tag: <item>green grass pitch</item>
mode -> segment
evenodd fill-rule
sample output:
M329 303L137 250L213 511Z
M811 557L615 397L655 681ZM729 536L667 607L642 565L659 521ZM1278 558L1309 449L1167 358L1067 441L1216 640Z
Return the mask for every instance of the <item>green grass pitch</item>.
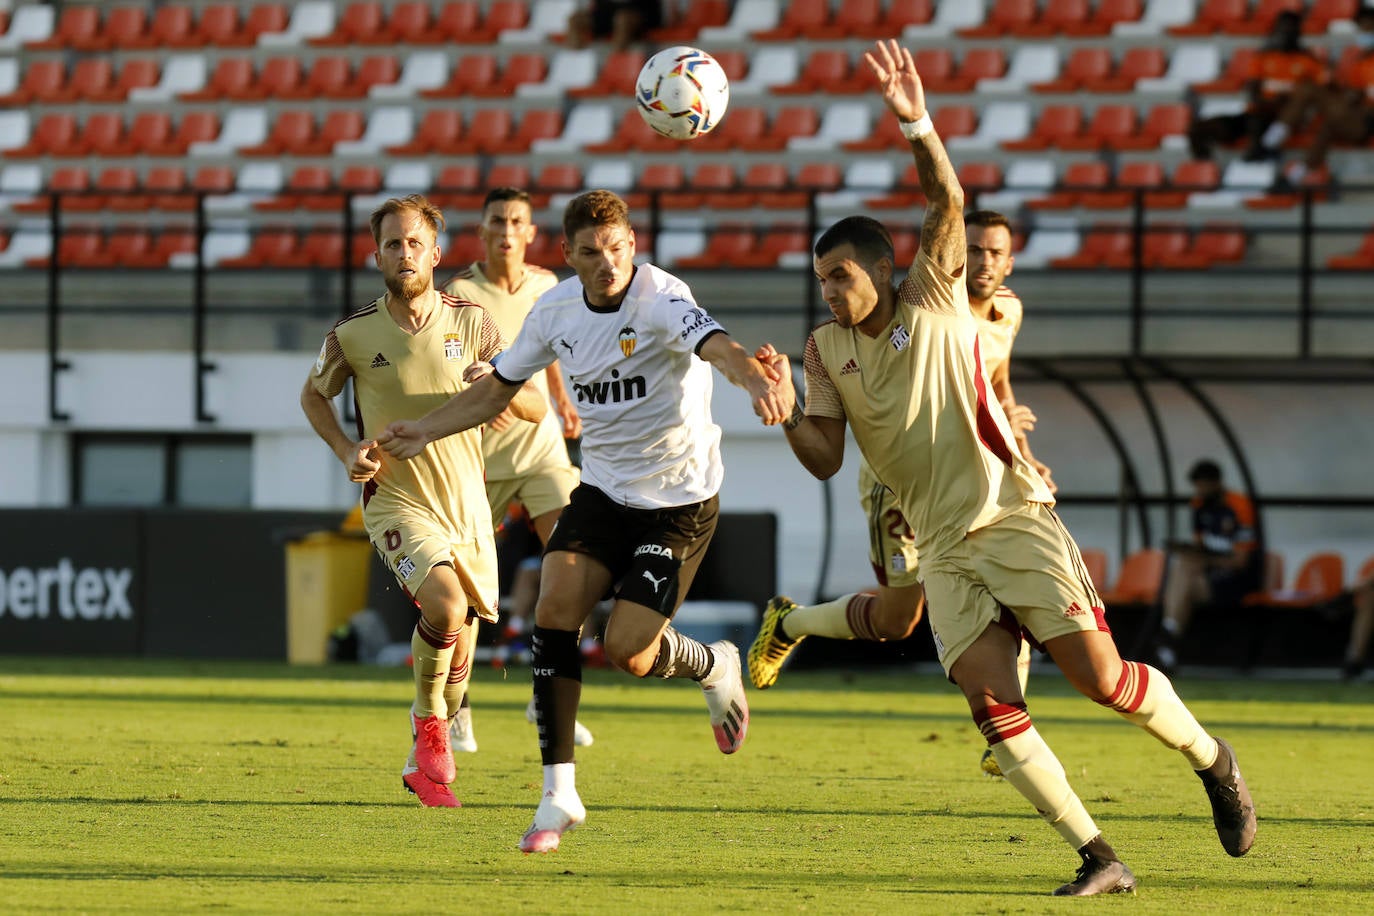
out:
M478 754L459 755L458 810L425 810L401 788L399 772L408 748L409 671L360 667L292 668L282 665L0 658L0 911L22 913L299 912L594 913L1049 913L1100 907L1142 913L1366 913L1374 911L1374 685L1329 682L1179 681L1176 687L1206 726L1234 742L1260 812L1258 841L1248 857L1230 860L1215 839L1203 791L1179 755L1069 690L1051 666L1041 663L1032 675L1030 711L1102 829L1139 878L1139 896L1084 902L1045 896L1073 874L1077 858L1009 786L978 773L982 742L956 690L937 676L901 672L787 673L774 690L753 693L749 741L731 758L716 751L699 691L686 683L645 683L604 671L588 671L581 718L595 731L596 745L579 751L579 786L589 818L553 855L524 857L515 848L538 800L540 773L534 730L523 718L529 670L478 670L473 691Z

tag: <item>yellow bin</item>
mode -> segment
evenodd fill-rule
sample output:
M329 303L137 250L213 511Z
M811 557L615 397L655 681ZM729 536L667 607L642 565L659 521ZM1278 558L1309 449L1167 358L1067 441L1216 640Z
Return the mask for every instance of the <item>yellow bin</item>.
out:
M287 644L288 662L295 664L318 664L326 661L329 634L367 604L372 545L364 538L322 531L288 543L286 549L287 615Z

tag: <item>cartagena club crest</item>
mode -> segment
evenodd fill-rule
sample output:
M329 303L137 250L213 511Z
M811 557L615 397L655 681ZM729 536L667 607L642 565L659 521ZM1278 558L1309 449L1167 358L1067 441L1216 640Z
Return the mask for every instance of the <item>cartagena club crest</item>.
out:
M629 326L625 326L619 333L619 342L620 348L625 357L630 357L633 353L636 347L637 341L637 336L635 330Z
M444 335L443 346L445 358L450 361L462 360L464 347L461 338L456 334L449 333Z

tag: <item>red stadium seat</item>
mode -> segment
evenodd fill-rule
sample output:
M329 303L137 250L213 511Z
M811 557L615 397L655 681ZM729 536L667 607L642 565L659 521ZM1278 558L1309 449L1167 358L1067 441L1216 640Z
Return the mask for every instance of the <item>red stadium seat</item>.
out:
M143 44L148 38L149 23L146 6L118 6L109 10L105 17L101 30L99 50L136 48L147 46Z
M528 187L531 183L531 175L528 166L521 163L499 162L490 166L484 178L485 185L492 186Z
M1196 266L1188 262L1187 255L1191 242L1190 234L1186 227L1155 224L1148 227L1142 240L1140 256L1143 266L1151 268L1189 267ZM1134 267L1136 253L1132 248L1124 251L1115 251L1103 256L1102 266L1122 270Z
M913 60L922 79L923 86L927 92L936 93L951 91L951 82L955 77L956 70L955 61L952 51L946 47L930 47L913 50Z
M273 57L263 63L251 88L236 97L243 100L261 100L309 97L302 94L301 87L305 79L305 71L299 59L295 57Z
M178 192L184 192L187 187L185 170L178 166L154 166L149 169L142 182L141 189L144 193L135 197L141 205L130 209L159 209L188 210L194 208L194 199L188 196L178 197ZM163 206L166 202L165 198L175 198L171 207ZM112 205L118 202L112 198Z
M369 44L388 43L413 44L426 43L422 40L432 27L432 17L430 4L421 0L409 0L409 2L397 3L392 9L386 23L386 28L378 40L372 38L366 39L363 43Z
M78 137L68 144L51 150L53 156L68 157L99 155L102 150L117 148L124 140L125 132L122 114L118 112L98 112L88 116Z
M473 112L464 136L456 141L454 149L457 154L470 154L482 152L489 152L512 136L514 126L513 115L508 108L486 108Z
M384 34L385 16L381 2L350 2L343 9L341 14L336 18L333 31L327 35L310 38L307 43L314 46L329 47L339 47L364 43L365 38Z
M281 192L273 197L255 201L252 207L264 211L285 211L304 209L338 211L342 205L342 195L325 193L334 187L334 181L328 167L308 165L296 167L288 178Z
M40 116L32 130L29 139L24 145L5 150L4 155L9 158L33 158L52 154L57 148L64 148L74 143L78 135L78 126L74 116L66 113L50 113Z
M367 98L373 86L393 84L400 78L401 67L397 57L390 55L372 55L364 58L359 64L347 88L347 94L343 96L330 96L334 98Z
M1374 230L1365 234L1359 246L1355 251L1345 254L1331 256L1327 262L1328 269L1337 270L1374 270Z
M280 112L263 143L239 149L239 155L271 157L298 153L306 148L315 137L315 120L311 110L297 109Z
M1353 20L1360 5L1359 0L1313 0L1303 21L1303 32L1310 35L1325 33L1333 21L1342 20Z
M1203 0L1192 22L1168 27L1168 33L1175 36L1205 36L1221 31L1228 22L1240 22L1249 19L1249 0Z
M435 180L428 196L431 201L442 208L449 208L460 198L465 196L470 200L473 195L477 197L477 204L469 204L468 209L481 205L481 195L473 191L484 187L480 170L477 165L469 162L444 166Z
M68 192L87 192L91 186L91 179L88 170L83 167L64 166L54 169L48 179L43 189L47 193ZM16 202L10 206L15 211L21 213L49 213L51 205L50 198L45 194L28 200ZM74 196L61 198L58 204L65 208L72 201L78 199Z
M1281 609L1298 609L1313 608L1336 599L1345 591L1344 559L1341 555L1329 552L1320 552L1308 557L1298 569L1291 589L1266 589L1245 602L1248 607L1263 607Z
M1146 192L1142 197L1146 207L1154 206L1153 199L1156 191L1164 187L1165 177L1162 165L1156 161L1135 161L1122 163L1117 172L1116 182L1118 187L1130 193L1127 205L1133 205L1135 200L1134 190L1142 190Z
M965 92L972 91L979 80L987 78L999 78L1005 75L1007 68L1007 62L1005 54L1001 48L985 47L971 49L965 52L954 75L948 79L948 92Z
M497 80L473 86L469 94L481 97L503 97L515 95L517 87L524 84L544 82L548 71L548 63L544 55L533 53L513 54L505 63Z
M1139 47L1127 49L1123 54L1115 72L1110 76L1084 88L1091 91L1110 92L1130 92L1134 90L1136 82L1141 79L1163 77L1167 68L1167 59L1163 49L1156 47Z
M290 23L286 5L274 3L262 3L254 6L244 20L240 33L238 43L244 46L255 45L262 34L284 32Z
M1091 91L1107 79L1113 71L1113 61L1110 49L1103 47L1082 47L1073 50L1058 77L1054 80L1031 84L1031 90L1043 93L1065 93L1086 90Z
M688 8L684 5L675 10L676 16L662 27L649 31L649 40L665 46L680 44L692 45L701 28L725 26L728 22L730 15L730 3L726 0L694 0Z
M1214 80L1195 84L1191 87L1194 92L1200 94L1229 93L1241 91L1251 79L1257 50L1251 47L1239 47L1234 49L1224 71Z
M957 176L961 185L966 192L977 193L998 190L1003 186L1003 173L1002 168L997 162L966 162L957 169Z
M337 143L344 141L353 141L361 138L366 126L365 117L362 111L356 108L330 110L325 116L316 136L305 144L297 153L304 155L329 155Z
M996 38L1008 35L1024 36L1037 20L1038 10L1035 0L994 0L982 24L958 30L960 36L966 38Z
M247 252L239 257L225 259L219 262L219 267L229 269L243 269L296 266L299 247L299 242L294 230L287 228L265 228L258 231L254 237Z
M94 268L131 267L142 258L146 258L153 249L152 234L145 228L136 226L117 226L97 253L87 258L85 265Z
M1204 269L1219 264L1237 264L1244 260L1247 248L1247 235L1240 226L1223 224L1213 225L1208 224L1194 233L1192 252L1201 263L1196 265Z
M506 139L488 145L488 151L494 154L523 154L529 152L532 142L542 139L552 139L560 136L563 130L563 116L561 110L528 110L521 116L518 128Z
M70 103L82 100L89 100L91 96L110 91L113 87L113 68L109 56L83 58L75 64L65 85L49 95L49 101L57 103Z
M854 151L909 150L909 143L901 133L899 125L895 118L883 117L878 120L870 136L857 140L844 142L841 148ZM938 134L944 141L954 137L971 135L976 129L976 113L972 106L954 105L940 107L933 112L933 123Z
M766 110L759 107L739 107L730 109L727 117L723 120L709 133L695 140L693 144L693 150L710 151L740 150L751 151L757 149L756 143L766 134L768 122Z
M190 5L168 4L157 8L150 23L144 33L127 41L123 47L141 49L183 49L202 46L205 42L196 34L193 13Z
M566 192L576 192L582 189L583 177L581 168L574 163L551 163L543 166L535 178L534 187L543 192L549 193Z
M1097 206L1121 206L1121 203L1100 203L1101 197L1111 184L1111 172L1106 163L1098 161L1069 163L1065 168L1061 176L1058 189L1045 196L1031 199L1026 202L1027 207L1034 210L1068 209L1080 206L1094 206L1085 201L1092 195L1092 199ZM1128 197L1123 194L1119 197Z
M1088 28L1091 10L1088 0L1045 0L1038 19L1010 33L1016 37L1047 38L1057 34L1075 35L1081 33L1073 30Z
M641 172L635 186L636 190L624 196L631 209L635 210L653 206L656 200L659 207L666 209L695 209L702 204L702 195L686 191L686 170L680 162L657 162L646 165Z
M1110 258L1120 257L1123 253L1127 255L1134 249L1131 231L1113 226L1094 226L1083 233L1083 240L1079 251L1072 255L1051 259L1051 266L1056 268L1077 269L1095 269L1101 267Z
M1104 36L1111 33L1115 24L1119 22L1132 22L1140 20L1143 10L1142 0L1098 0L1088 20L1077 24L1066 24L1060 29L1065 35L1078 37L1093 36Z
M120 69L118 77L112 86L103 91L88 93L86 97L89 101L102 102L121 102L126 100L131 90L139 88L147 88L157 85L159 78L159 65L156 60L149 58L126 60Z
M749 195L738 193L738 179L733 167L727 163L715 162L707 162L697 166L693 171L690 180L690 187L701 194L703 205L711 210L722 209L737 209L749 205L750 201Z
M242 39L242 25L237 3L217 3L204 8L201 12L195 28L194 38L198 46L208 45L212 47L240 47L246 44Z
M75 50L100 50L100 8L94 5L84 6L64 6L61 10L55 29L47 39L25 43L26 50L70 51Z
M345 238L345 232L336 228L317 228L308 232L301 241L299 251L299 262L308 266L326 269L340 269L343 265Z
M321 56L315 58L303 80L293 86L285 86L273 95L277 98L295 100L319 98L341 98L350 97L351 66L348 58L341 56Z
M1302 0L1257 0L1248 16L1239 21L1227 21L1220 23L1220 31L1225 34L1236 36L1265 36L1272 30L1274 21L1280 12L1292 10L1302 14L1308 4Z
M767 205L772 198L787 196L772 205L776 208L791 208L799 205L805 207L805 197L789 190L790 176L785 165L779 162L757 162L747 167L740 179L739 186L742 192L747 194L747 204L742 203L737 206Z
M145 143L145 150L149 155L166 156L186 156L191 143L212 141L218 137L220 130L220 122L217 114L212 111L190 111L183 115L174 133L161 143Z
M122 143L115 147L103 150L101 154L109 156L129 156L141 154L149 154L153 150L162 148L170 141L173 132L170 115L165 111L146 111L135 114Z
M216 64L202 89L179 94L181 101L215 101L223 99L236 100L252 98L255 77L252 59L245 57L221 57Z
M463 135L462 115L456 108L446 107L429 109L424 115L411 140L406 143L387 147L386 152L392 155L426 155L432 153L452 153Z
M784 255L789 254L810 252L811 239L804 227L792 226L772 226L762 232L752 250L745 254L736 256L733 262L735 266L747 268L768 268L776 266Z
M1138 119L1134 106L1127 104L1098 106L1081 135L1063 138L1058 145L1064 150L1083 150L1118 149L1121 141L1136 137L1138 129Z
M59 241L57 259L58 263L64 267L83 268L98 266L105 244L104 236L100 230L91 228L68 229ZM50 258L38 258L26 259L25 265L32 268L47 267Z
M789 140L795 137L814 136L819 128L819 115L814 106L807 106L790 106L779 109L770 121L768 133L759 140L760 148L767 150L780 150L785 149Z
M819 33L832 22L829 0L796 0L782 7L783 12L774 28L754 32L752 37L756 40L765 41L788 41L801 38L812 39L819 37Z
M1165 136L1186 135L1191 115L1191 111L1186 103L1167 103L1162 105L1156 105L1149 111L1136 134L1130 137L1118 138L1113 142L1117 150L1150 150L1158 148Z
M23 107L33 103L41 105L58 101L66 88L66 65L58 59L33 60L24 70L23 76L13 92L0 96L0 107Z
M1081 109L1075 105L1047 105L1041 112L1040 116L1027 136L1019 140L1003 141L1002 145L1005 149L1015 151L1038 151L1060 146L1064 140L1080 135L1083 127L1083 118Z
M443 85L430 89L422 89L419 94L427 98L455 98L474 94L479 87L497 84L500 70L496 55L485 53L473 53L462 56L451 70L448 81Z
M677 267L683 269L703 268L712 269L722 266L733 266L751 255L756 243L754 230L748 227L721 223L712 233L700 255L678 258Z
M528 23L529 9L525 0L493 0L487 7L479 29L465 38L466 42L486 44L497 41L502 31L523 29Z
M772 87L771 92L776 95L792 95L824 92L830 94L853 93L864 91L871 83L867 76L859 73L853 66L846 51L837 49L821 49L811 52L795 82Z
M603 96L614 96L622 98L633 97L637 77L647 58L642 51L630 49L612 51L606 58L595 81L587 86L569 88L565 94L572 98L585 98Z
M458 43L468 43L470 36L479 30L481 19L481 8L477 0L458 0L444 3L432 25L426 32L414 35L411 39L413 43L431 45Z
M138 175L135 169L121 166L102 169L94 184L95 189L108 194L101 204L106 209L117 212L140 212L146 210L150 202L149 195L142 193Z
M112 198L120 196L120 192L136 191L138 187L138 178L134 169L127 167L104 168L89 186L91 193L64 200L62 206L64 210L89 212L103 210L107 208L127 210L128 206L110 207ZM82 174L86 173L86 169L81 169Z
M798 167L793 184L800 189L811 192L825 192L834 191L842 186L844 179L843 172L838 164L830 162L807 162Z
M883 0L846 0L837 6L831 26L807 34L811 40L853 37L866 37L881 27L887 28L883 18ZM900 35L902 29L882 33L886 35Z
M653 152L668 152L676 150L679 146L678 142L667 139L652 130L634 107L624 110L613 137L604 142L585 145L584 149L591 154L622 153L630 151Z

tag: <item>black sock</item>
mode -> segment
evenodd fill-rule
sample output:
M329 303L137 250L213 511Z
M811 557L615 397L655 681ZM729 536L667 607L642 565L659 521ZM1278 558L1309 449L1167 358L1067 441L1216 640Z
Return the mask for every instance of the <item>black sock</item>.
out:
M675 630L670 625L661 636L658 653L648 674L664 678L689 678L699 682L709 675L714 666L714 653L709 647Z
M531 635L532 651L533 692L542 763L547 765L574 761L574 735L581 690L581 656L578 645L578 633L535 626Z
M1095 859L1101 861L1117 861L1118 858L1114 850L1101 834L1099 834L1078 850L1079 854L1085 859Z

